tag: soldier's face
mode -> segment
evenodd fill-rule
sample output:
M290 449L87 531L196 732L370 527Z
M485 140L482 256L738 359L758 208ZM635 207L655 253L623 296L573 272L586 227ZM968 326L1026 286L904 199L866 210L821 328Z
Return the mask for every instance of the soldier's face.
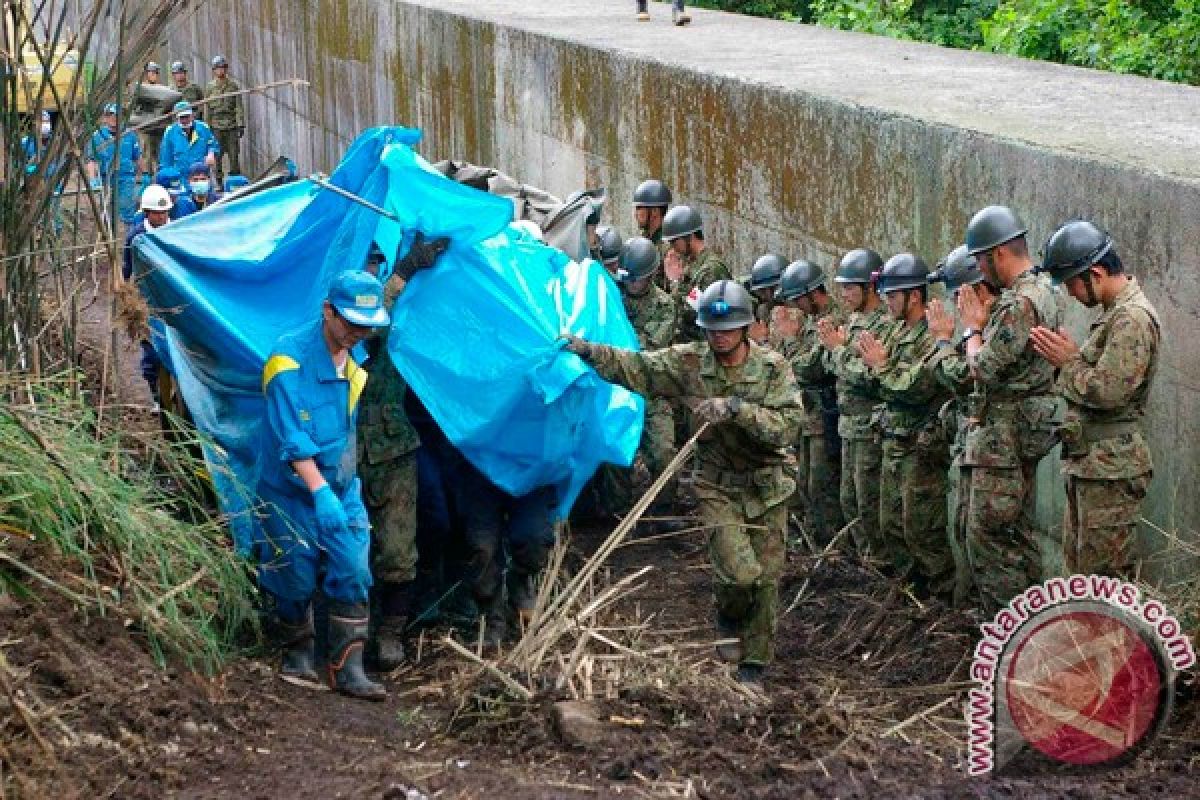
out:
M1090 276L1094 286L1102 271L1096 268L1092 268L1086 272L1068 279L1063 283L1063 287L1071 297L1081 304L1087 307L1093 307L1100 302L1095 290L1089 292L1085 276Z
M853 284L843 283L838 285L840 296L843 303L848 309L857 311L864 305L866 288L860 284Z
M744 345L746 334L746 328L738 328L733 330L723 331L706 330L706 337L711 348L717 356L731 355Z
M186 86L187 82L187 73L183 72L177 72L173 73L173 77L177 86L181 88Z
M158 84L160 76L158 71L147 71L145 74L145 82L149 84Z
M634 209L635 222L642 236L650 237L660 229L662 220L663 214L663 209L656 207L638 207Z
M908 293L905 291L894 291L886 294L885 299L890 315L897 320L903 320L905 316L906 308L905 300Z
M632 296L641 296L647 292L652 280L652 275L644 278L622 284L624 286L626 293Z
M219 80L225 78L227 74L228 68L224 66L214 67L213 71L214 77Z

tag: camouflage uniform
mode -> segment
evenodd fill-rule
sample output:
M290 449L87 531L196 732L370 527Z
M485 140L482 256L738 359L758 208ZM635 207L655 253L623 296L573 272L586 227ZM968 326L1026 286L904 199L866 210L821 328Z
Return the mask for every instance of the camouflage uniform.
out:
M1040 547L1032 519L1034 482L1038 461L1054 447L1060 402L1053 392L1054 368L1029 346L1029 332L1038 325L1057 330L1062 320L1062 303L1047 279L1027 270L1005 289L992 307L972 368L978 391L969 398L963 456L967 555L984 610L993 613L1042 576Z
M223 184L224 176L228 174L242 174L240 159L240 132L244 131L245 126L242 96L232 96L208 101L205 106L208 123L216 137L220 150L217 161L217 179L219 184ZM240 86L229 77L219 81L215 79L209 83L205 91L205 97L209 98L240 91ZM223 154L229 154L229 173L223 170Z
M1067 509L1064 522L1064 546L1067 568L1071 573L1114 575L1131 579L1135 573L1133 551L1136 517L1152 475L1151 454L1137 423L1144 414L1150 387L1157 368L1160 327L1157 313L1132 277L1109 307L1095 321L1078 357L1062 366L1056 386L1067 402L1067 416L1063 431L1064 455L1063 468L1067 492Z
M973 585L970 568L967 562L965 537L967 505L966 479L962 461L965 445L967 401L974 388L974 382L961 340L957 346L942 345L936 348L928 360L928 367L938 382L953 395L944 403L938 413L937 427L928 429L930 436L929 447L949 454L949 487L950 499L949 537L955 561L955 584L953 598L955 606L962 605L971 594Z
M636 296L623 292L622 296L627 315L638 336L641 350L659 350L671 344L676 324L676 307L668 293L652 284L644 294ZM647 397L643 435L638 453L651 476L656 477L667 467L675 452L675 434L672 410L669 401L663 397ZM633 502L633 469L605 466L605 499L611 508L629 509ZM666 508L674 495L674 486L672 482L659 493L659 504Z
M795 339L784 344L782 350L789 361L803 398L804 417L795 437L797 468L798 498L803 498L806 508L806 529L812 532L817 542L826 545L844 524L839 493L841 466L841 449L837 431L838 421L835 377L828 369L824 349L817 332L817 317L808 315L803 328ZM837 308L831 307L825 314L837 327L845 322Z
M742 639L743 664L766 665L773 657L779 581L785 554L786 504L796 486L784 470L783 444L801 422L803 410L788 363L779 354L751 343L748 360L739 367L722 367L706 343L687 343L652 352L636 353L593 344L589 359L601 375L642 394L680 398L688 407L708 397L740 397L744 403L736 415L706 431L697 452L696 492L702 521L711 528L709 550L714 572L718 615L735 624ZM693 429L700 425L690 418Z
M205 90L197 84L189 81L184 87L171 86L181 94L184 100L190 103L194 106L205 98ZM194 108L194 114L197 119L204 119L205 106L201 105Z
M953 587L954 563L947 532L946 479L947 453L944 447L931 446L930 433L937 431L937 412L946 398L946 390L939 384L928 363L936 347L924 318L913 326L896 325L887 343L888 362L874 374L886 406L881 425L882 434L880 540L886 549L879 554L907 572L911 565L931 592L948 593Z
M732 280L732 275L727 265L713 250L706 248L694 259L685 259L684 275L671 291L678 310L678 332L675 341L679 343L706 341L705 332L696 325L697 313L688 300L694 289L697 296L714 282L725 279Z
M849 315L846 344L826 353L826 367L836 377L839 416L838 429L842 444L840 496L843 515L847 521L859 519L853 531L859 551L871 550L878 553L886 549L879 536L879 486L882 453L877 429L873 421L875 407L881 402L873 378L858 353L857 342L860 333L868 331L883 341L895 323L882 305L870 312L857 312Z

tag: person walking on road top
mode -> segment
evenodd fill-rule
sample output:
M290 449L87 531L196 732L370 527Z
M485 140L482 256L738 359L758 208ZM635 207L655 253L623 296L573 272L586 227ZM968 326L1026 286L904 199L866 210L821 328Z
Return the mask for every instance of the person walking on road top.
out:
M683 26L687 25L691 22L691 18L685 10L684 4L684 0L672 0L672 22L677 26ZM650 20L648 8L648 0L637 0L637 17L638 21L645 22Z

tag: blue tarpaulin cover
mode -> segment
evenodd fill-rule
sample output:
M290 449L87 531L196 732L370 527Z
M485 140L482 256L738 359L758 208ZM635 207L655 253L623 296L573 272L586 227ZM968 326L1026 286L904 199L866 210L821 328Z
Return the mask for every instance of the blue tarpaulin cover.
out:
M153 311L165 321L165 336L154 339L199 430L212 441L204 450L223 511L229 514L238 550L246 552L257 534L254 515L249 513L264 451L261 370L275 340L317 316L329 285L338 271L361 266L374 239L385 253L405 252L416 229L431 237L448 236L453 244L433 269L418 273L397 301L388 346L390 356L452 442L497 485L517 496L544 485L557 486L563 516L600 462L630 464L641 436L643 399L606 381L555 342L566 331L633 350L638 344L611 278L594 260L577 263L511 227L512 202L459 184L436 173L413 149L421 134L413 129L387 127L368 130L354 142L329 182L395 214L397 222L306 179L216 206L143 235L134 244L137 277Z

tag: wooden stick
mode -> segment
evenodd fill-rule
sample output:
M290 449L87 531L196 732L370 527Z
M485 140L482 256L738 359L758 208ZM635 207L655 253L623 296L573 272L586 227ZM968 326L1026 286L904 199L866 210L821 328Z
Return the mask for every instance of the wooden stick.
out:
M526 701L533 699L533 693L510 676L501 670L494 664L479 657L448 636L444 636L441 641L456 653L480 667L499 680L509 689Z
M923 718L944 707L955 700L958 695L954 695L944 699L935 705L917 713L889 728L882 733L880 737L887 737L898 733L913 723Z

